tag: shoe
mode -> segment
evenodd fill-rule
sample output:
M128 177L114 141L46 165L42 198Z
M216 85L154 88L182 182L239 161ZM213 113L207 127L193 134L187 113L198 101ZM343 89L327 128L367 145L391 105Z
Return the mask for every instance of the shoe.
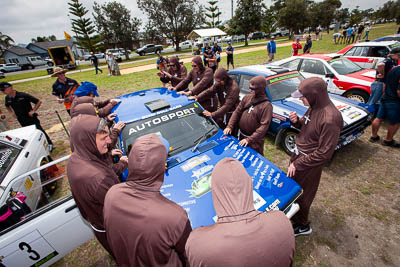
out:
M310 225L311 224L309 224L305 226L296 224L294 225L293 226L294 232L294 236L303 235L308 235L312 233L312 229Z
M383 146L389 146L395 148L400 148L400 144L398 143L394 140L389 141L383 140L382 143Z
M379 136L375 137L373 137L371 136L369 140L369 142L375 143L376 142L380 140L380 137Z

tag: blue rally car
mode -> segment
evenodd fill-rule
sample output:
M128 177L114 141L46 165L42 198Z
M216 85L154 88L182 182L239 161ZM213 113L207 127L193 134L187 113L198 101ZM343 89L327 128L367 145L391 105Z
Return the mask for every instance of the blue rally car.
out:
M123 121L127 124L121 133L119 145L124 154L128 155L134 141L139 137L146 134L154 133L167 139L171 146L167 161L168 168L165 175L165 180L161 190L162 194L167 198L181 205L187 212L194 228L213 224L216 220L216 214L213 207L211 189L211 174L214 167L220 160L226 157L233 157L241 162L253 180L254 189L253 194L255 208L261 211L267 211L277 209L284 211L290 218L298 209L298 205L294 201L300 196L302 189L295 181L287 177L285 173L261 155L250 148L239 146L236 138L224 135L222 131L213 120L202 115L203 108L196 102L165 88L156 88L123 95L119 97L121 103L115 107L113 112L117 113L116 122ZM124 178L128 175L126 171Z
M253 65L232 70L228 73L239 85L241 97L247 94L250 94L249 85L252 78L259 75L266 77L267 82L266 93L273 107L273 117L269 129L269 133L275 136L275 144L280 145L287 154L291 154L294 150L296 145L295 140L299 130L290 125L289 112L297 112L298 116L303 116L307 110L300 99L291 98L291 93L297 90L299 84L304 78L299 72L290 70L279 66L257 65ZM344 124L338 143L336 150L350 143L362 135L364 130L372 121L375 108L334 94L329 94L331 100L342 114L343 118Z

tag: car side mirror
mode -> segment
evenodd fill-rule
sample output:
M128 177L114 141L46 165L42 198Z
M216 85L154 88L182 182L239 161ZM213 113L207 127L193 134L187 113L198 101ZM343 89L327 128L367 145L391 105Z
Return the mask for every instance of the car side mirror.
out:
M329 73L324 76L327 78L333 78L331 79L335 78L335 75L333 73Z

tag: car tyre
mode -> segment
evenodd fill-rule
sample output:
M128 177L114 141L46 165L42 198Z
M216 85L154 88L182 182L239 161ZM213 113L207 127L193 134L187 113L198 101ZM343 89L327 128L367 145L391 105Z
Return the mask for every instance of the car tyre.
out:
M161 52L161 50L159 49L155 51L156 54L160 54Z
M47 64L48 66L52 66L55 65L51 62L48 62Z
M294 150L296 146L296 138L298 134L299 133L293 130L287 130L283 135L281 138L280 144L282 148L285 152L286 154L291 155Z
M143 52L139 52L139 56L144 56L144 53Z
M347 98L351 99L351 100L363 103L367 103L369 98L369 94L366 92L362 90L358 89L353 89L348 91L343 95Z

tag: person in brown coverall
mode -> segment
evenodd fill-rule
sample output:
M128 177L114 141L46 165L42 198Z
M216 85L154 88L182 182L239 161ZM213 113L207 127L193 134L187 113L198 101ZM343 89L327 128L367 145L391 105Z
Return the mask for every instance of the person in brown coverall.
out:
M71 128L71 135L75 148L68 162L67 169L67 174L72 194L83 218L89 222L93 230L96 237L103 247L111 254L112 253L107 241L107 237L103 225L103 206L106 193L113 185L119 183L119 179L115 173L104 159L104 155L108 152L108 146L111 142L108 133L108 128L104 119L89 115L80 115L75 118L77 120Z
M168 71L167 72L163 71L158 72L157 74L160 78L160 80L163 84L171 82L171 87L173 87L177 86L180 82L186 78L187 74L187 70L185 66L180 64L179 60L177 57L173 56L169 61L168 67Z
M135 266L139 267L158 266L185 266L185 247L186 241L191 231L191 226L186 211L180 206L164 197L159 191L164 180L165 167L168 145L164 145L162 141L154 134L140 136L133 144L129 157L128 168L129 172L126 182L113 186L106 195L104 209L104 222L109 243L119 266Z
M304 116L300 120L295 112L290 112L290 121L292 125L301 130L296 139L296 151L292 154L287 174L295 180L303 189L303 193L297 201L300 206L300 211L295 214L292 219L295 235L306 235L312 232L308 218L310 207L316 195L321 177L323 164L331 159L338 141L339 136L343 126L343 119L340 112L331 101L328 95L326 82L322 79L317 77L314 77L303 80L300 84L297 91L292 94L292 97L300 98L305 106L310 106Z
M212 69L204 66L202 60L200 56L197 56L192 59L192 69L187 77L183 80L176 86L169 89L173 90L178 91L179 94L184 94L187 96L196 96L205 90L213 85L213 73ZM198 103L206 110L212 112L216 110L218 105L216 94L207 98ZM193 88L187 92L181 91L186 89L191 81L193 84Z
M227 72L224 68L219 68L214 75L215 83L209 88L196 96L190 96L189 99L193 99L199 102L203 101L203 99L207 99L214 95L217 95L219 103L219 107L216 111L212 112L206 110L202 113L206 116L211 117L219 124L220 128L224 129L229 120L240 101L239 98L239 88L236 82L232 79L230 77ZM234 134L237 131L233 131Z
M122 151L119 149L113 149L117 142L121 131L125 126L125 122L117 122L111 130L111 132L109 136L111 141L109 145L108 144L109 149L108 153L104 156L104 160L108 162L118 176L122 174L127 167L128 163L128 157L123 155ZM76 121L76 117L80 115L84 115L84 114L98 117L95 107L89 103L82 103L78 105L74 105L71 109L70 113L71 117L70 127L72 128ZM76 149L71 139L70 142L70 147L72 152ZM113 161L113 156L118 156L119 160L116 164ZM111 123L112 125L112 121L107 121L108 126L109 128Z
M191 267L218 267L222 266L237 267L257 267L261 266L278 267L284 267L291 266L295 249L295 242L291 223L282 211L261 212L254 209L252 180L241 163L232 158L225 158L217 163L212 173L211 183L213 204L218 217L217 221L214 225L196 228L190 235L186 244L186 256Z
M111 111L117 104L121 102L121 100L117 99L107 99L103 101L95 101L93 96L84 96L82 97L75 97L72 102L71 109L76 105L83 103L90 103L94 105L97 110L97 112L98 116L102 118L106 117L110 115ZM114 117L117 115L114 113L112 114L115 114Z
M272 118L272 106L267 97L265 89L266 87L266 79L262 76L256 76L250 80L250 85L249 89L253 92L251 94L245 96L237 107L229 121L227 126L224 131L224 134L232 134L232 129L239 125L240 134L239 139L241 140L238 144L245 147L248 145L263 156L264 140Z

